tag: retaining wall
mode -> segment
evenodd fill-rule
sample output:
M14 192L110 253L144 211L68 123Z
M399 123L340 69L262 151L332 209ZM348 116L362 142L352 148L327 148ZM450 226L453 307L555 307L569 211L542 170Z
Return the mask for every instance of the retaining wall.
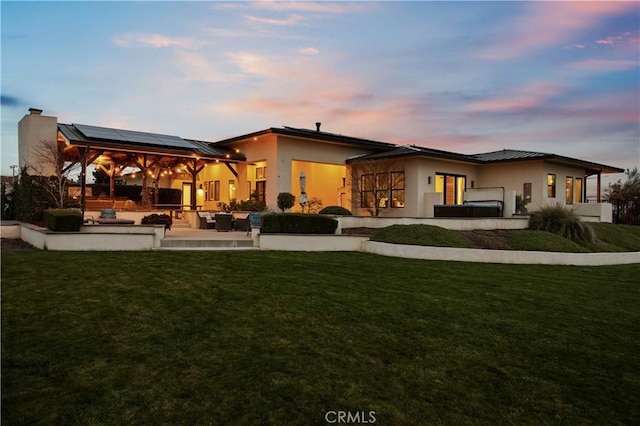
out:
M527 251L474 249L426 246L404 245L368 241L363 244L363 251L370 253L388 256L428 260L460 261L490 263L525 264L566 265L583 266L595 266L640 263L640 252L608 253L603 252L595 253L570 253Z

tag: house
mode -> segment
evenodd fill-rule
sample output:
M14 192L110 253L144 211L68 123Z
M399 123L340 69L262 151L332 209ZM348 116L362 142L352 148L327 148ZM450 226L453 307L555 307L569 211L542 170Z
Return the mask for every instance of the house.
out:
M43 116L41 110L32 109L19 123L19 150L21 165L34 163L33 147L44 140L56 140L67 154L67 160L81 163L85 174L89 163L101 168L111 177L112 186L127 168L135 168L143 186L175 188L182 190L182 204L192 209L218 210L220 204L255 197L266 202L271 209L276 209L278 193L285 192L300 196L300 173L306 172L306 194L322 201L323 205L341 205L363 215L374 207L381 217L434 217L441 206L460 206L468 202L500 203L500 215L507 217L515 213L515 194L525 197L529 211L550 203L572 206L580 215L611 222L611 208L609 204L586 203L587 177L595 175L599 194L602 174L624 172L619 168L553 154L526 151L506 150L470 155L410 145L404 146L321 131L321 122L313 129L287 127L266 129L215 142L199 141L173 136L85 125L58 123L56 117Z

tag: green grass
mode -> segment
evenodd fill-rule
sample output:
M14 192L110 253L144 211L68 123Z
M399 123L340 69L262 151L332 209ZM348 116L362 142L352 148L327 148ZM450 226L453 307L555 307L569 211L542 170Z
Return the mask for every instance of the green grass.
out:
M557 234L550 232L538 230L517 230L499 231L506 234L506 242L511 250L538 251L569 252L617 252L640 251L640 227L602 223L591 223L590 225L595 235L595 241L572 241ZM396 244L439 246L444 247L471 248L477 247L467 237L459 232L429 225L393 225L375 231L370 240Z
M381 242L398 244L417 245L426 245L444 247L451 247L470 248L475 247L468 239L454 231L436 226L426 225L391 225L391 226L379 229L372 235L371 240Z
M640 288L637 283L640 266L578 267L452 263L390 258L358 253L205 252L92 253L30 252L2 255L2 424L247 424L323 424L327 410L375 411L378 424L637 424L640 417Z

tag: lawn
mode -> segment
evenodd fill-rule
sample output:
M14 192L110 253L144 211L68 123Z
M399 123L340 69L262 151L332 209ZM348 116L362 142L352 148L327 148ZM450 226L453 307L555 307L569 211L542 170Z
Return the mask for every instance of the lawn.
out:
M324 424L327 411L375 412L376 424L638 424L640 419L640 264L609 267L578 267L453 263L390 258L361 253L207 252L68 253L35 251L2 255L2 424L247 424Z

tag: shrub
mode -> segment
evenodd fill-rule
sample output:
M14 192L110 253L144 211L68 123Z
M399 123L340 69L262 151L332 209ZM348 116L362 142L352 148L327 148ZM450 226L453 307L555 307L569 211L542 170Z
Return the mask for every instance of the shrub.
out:
M44 218L47 228L53 231L60 232L66 232L79 231L82 224L82 215L80 211L69 209L50 209L44 211Z
M334 234L338 224L337 220L326 216L315 214L274 213L262 216L261 227L261 233L287 233L310 234Z
M164 214L153 214L146 216L141 219L141 224L164 224L166 229L170 229L172 224L172 219L170 215Z
M283 192L278 194L277 199L277 205L278 207L282 212L293 207L295 202L295 196L292 194L287 192Z
M353 214L349 210L343 207L339 206L328 206L319 211L319 214L331 215L346 216L350 216Z
M557 234L571 241L595 242L595 237L593 230L588 224L583 222L577 217L573 211L568 209L561 205L546 205L531 213L529 223L529 229L545 231Z

